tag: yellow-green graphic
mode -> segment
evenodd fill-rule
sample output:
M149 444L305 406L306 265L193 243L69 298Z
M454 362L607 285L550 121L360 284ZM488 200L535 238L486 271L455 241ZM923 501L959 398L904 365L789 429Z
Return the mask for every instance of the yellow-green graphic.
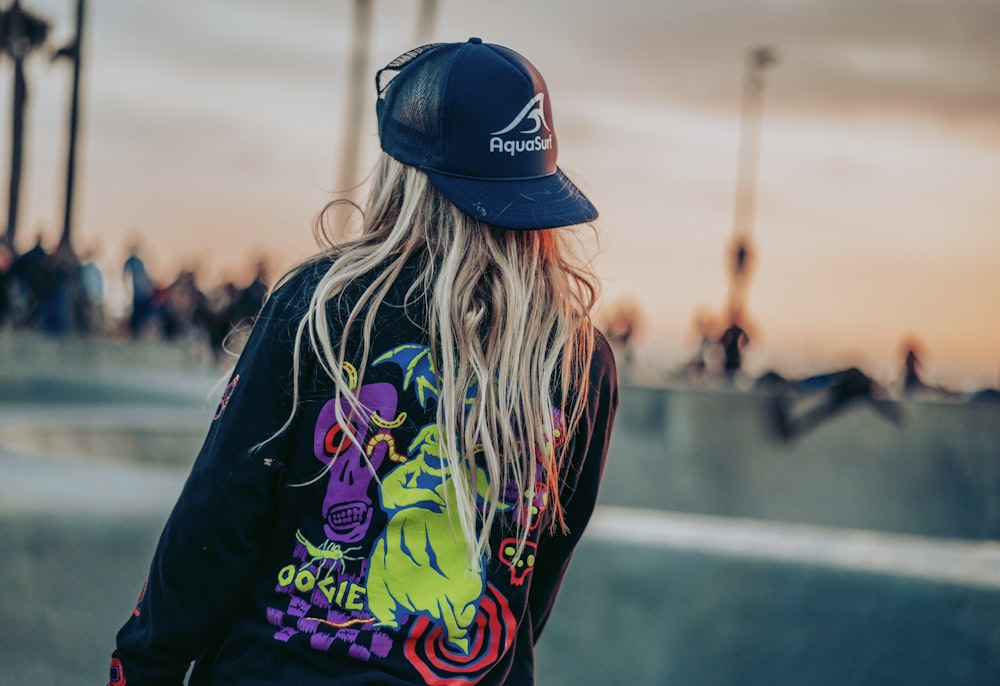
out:
M372 552L367 582L367 607L382 627L398 628L408 615L422 615L444 628L449 643L466 654L469 650L468 633L475 620L485 588L485 569L482 563L470 569L466 544L457 521L448 516L457 510L456 493L447 463L441 458L437 423L423 426L408 447L408 460L396 467L383 478L380 490L380 508L390 516L385 531L380 535ZM413 388L422 407L438 397L438 381L429 349L420 345L402 345L377 358L374 363L394 362L404 370L404 391ZM476 482L482 498L488 483L486 472L477 467Z

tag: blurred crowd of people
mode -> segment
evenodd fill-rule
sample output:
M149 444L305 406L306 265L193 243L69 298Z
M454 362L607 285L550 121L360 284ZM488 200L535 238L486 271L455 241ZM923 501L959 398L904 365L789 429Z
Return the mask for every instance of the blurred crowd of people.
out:
M744 364L745 350L752 341L751 327L736 317L723 321L705 309L695 315L694 328L699 340L694 354L682 364L670 370L661 381L699 386L727 386L768 394L775 398L775 422L778 433L784 438L791 438L801 434L843 410L860 404L869 406L894 424L900 421L899 408L892 403L900 398L985 403L1000 403L1000 389L986 388L971 392L962 392L924 381L922 360L925 353L923 344L913 336L905 336L899 346L899 364L897 376L883 384L856 366L795 378L787 378L772 370L755 377L748 373ZM617 352L623 380L634 381L651 381L645 370L636 371L635 342L643 327L643 316L635 300L624 298L612 304L603 314L602 328Z
M248 271L254 274L243 286L229 280L207 291L200 286L195 269L183 268L169 282L161 282L150 274L138 240L131 241L119 275L128 297L124 311L111 313L107 307L107 283L93 249L77 253L64 243L47 252L39 235L33 248L16 256L0 241L0 329L31 330L53 337L100 336L131 340L152 339L197 346L207 351L216 363L225 356L229 334L249 324L259 311L269 288L267 262L261 258ZM787 379L772 371L752 379L743 368L744 349L750 344L751 335L737 319L723 327L708 313L700 310L694 321L699 340L694 356L662 380L699 384L721 383L782 394L827 391L830 397L829 409L837 410L858 400L877 401L899 396L1000 402L1000 390L984 389L967 398L951 390L924 382L920 365L924 347L914 338L905 338L900 347L900 374L890 390L854 367L797 379ZM635 376L635 344L646 326L638 303L625 297L604 311L600 325L617 352L624 380ZM812 413L809 424L820 414ZM789 422L782 429L792 430Z
M169 282L158 281L149 272L138 242L130 243L120 274L127 296L125 312L113 313L108 309L106 277L98 265L93 249L78 253L64 243L47 252L40 235L32 248L17 256L0 243L0 328L35 331L55 338L103 336L132 340L153 339L203 346L217 362L224 355L228 334L251 321L260 310L269 287L266 260L256 262L253 278L241 286L230 280L210 290L202 290L195 269L183 269Z

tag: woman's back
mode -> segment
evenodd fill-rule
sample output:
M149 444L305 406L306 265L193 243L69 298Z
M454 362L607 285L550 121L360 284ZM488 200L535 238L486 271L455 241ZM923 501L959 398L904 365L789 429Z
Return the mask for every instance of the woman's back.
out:
M594 508L617 402L614 360L606 341L589 323L596 289L590 276L569 262L559 233L542 230L514 231L483 223L456 207L429 172L384 155L377 168L360 238L329 249L292 272L266 302L227 386L201 452L160 540L144 595L119 635L112 675L132 683L178 683L193 659L192 684L271 684L532 683L534 644L544 626L571 554ZM504 63L513 53L469 42L455 52L487 50ZM592 216L593 208L583 199L580 218ZM543 215L529 207L531 221ZM556 205L565 214L566 197Z

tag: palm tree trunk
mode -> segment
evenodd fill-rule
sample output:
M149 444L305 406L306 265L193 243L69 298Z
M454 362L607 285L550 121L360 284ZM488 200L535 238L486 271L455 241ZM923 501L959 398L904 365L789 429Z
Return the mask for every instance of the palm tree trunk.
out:
M76 160L76 147L79 111L79 97L80 67L82 52L82 37L84 13L84 0L77 0L76 17L76 35L73 47L73 75L67 158L67 171L63 229L60 243L67 246L71 246L72 213Z
M11 163L9 200L6 239L9 246L13 246L16 233L22 167L24 132L24 119L27 91L22 59L14 58L14 82L12 104Z
M349 69L346 118L345 118L339 170L335 179L335 197L353 202L359 184L358 175L362 127L367 79L367 61L371 30L373 0L354 0L353 14L354 18ZM351 238L356 232L350 205L337 204L331 216L333 239L338 242Z
M357 171L359 163L360 131L363 119L365 99L365 88L368 82L367 75L368 48L370 40L372 17L372 0L354 0L354 21L349 79L348 109L344 132L344 145L339 180L339 190L349 195L358 182Z
M437 11L437 0L420 0L417 28L416 43L419 45L430 43L433 32Z

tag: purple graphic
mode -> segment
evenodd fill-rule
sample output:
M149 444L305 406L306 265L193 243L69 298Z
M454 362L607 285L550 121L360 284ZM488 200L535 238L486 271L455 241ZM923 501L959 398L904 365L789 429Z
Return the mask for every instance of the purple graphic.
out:
M266 609L266 620L277 629L273 637L279 641L286 642L296 637L304 638L315 651L327 652L337 643L348 643L350 654L367 661L372 655L384 658L392 647L392 639L377 628L374 618L365 610L365 592L364 581L367 571L367 561L349 562L354 571L345 571L345 565L329 566L323 561L314 559L308 543L299 540L293 553L293 561L279 572L276 591L289 596L287 609L282 610L272 606Z
M280 642L305 637L313 649L326 652L339 643L348 644L351 654L361 659L387 655L392 646L392 639L376 627L375 620L366 609L367 550L363 542L373 519L375 507L369 493L374 471L387 459L399 461L407 458L397 452L391 431L406 420L405 414L396 415L398 397L396 389L388 382L362 385L356 393L363 410L353 412L346 399L338 402L350 428L346 432L336 421L337 400L331 399L320 409L314 430L314 456L329 468L328 483L321 510L325 539L298 530L290 563L278 571L275 590L289 597L287 609L267 608L267 621L277 629L273 637Z
M364 409L362 414L354 413L345 399L340 400L341 413L348 417L355 436L368 454L367 458L337 422L335 412L337 400L332 399L325 404L318 415L314 436L314 455L325 464L333 460L325 499L323 503L324 531L329 540L340 543L353 543L363 539L372 520L373 504L368 492L372 477L372 469L377 469L390 451L395 454L394 445L386 425L396 420L397 390L389 383L378 383L361 386L358 398ZM370 437L371 428L377 429Z

